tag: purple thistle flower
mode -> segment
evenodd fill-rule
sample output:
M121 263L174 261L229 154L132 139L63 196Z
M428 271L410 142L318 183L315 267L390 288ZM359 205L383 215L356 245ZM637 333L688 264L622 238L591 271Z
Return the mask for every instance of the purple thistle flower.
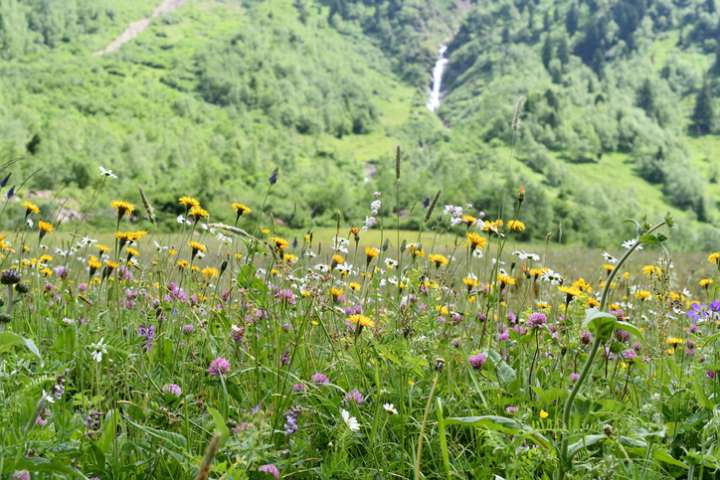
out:
M713 380L716 378L717 374L717 372L713 370L708 370L706 371L706 375L709 379Z
M622 354L623 359L624 359L631 362L635 360L637 357L637 352L633 349L628 349L622 352Z
M31 480L31 476L28 470L21 470L19 471L15 471L12 476L12 480Z
M54 272L56 276L62 279L66 278L68 273L66 267L62 266L59 266L55 267Z
M194 325L192 324L187 324L182 327L182 332L186 334L192 334L194 331Z
M528 319L528 325L532 328L539 328L543 326L547 321L546 315L542 312L533 312Z
M354 403L357 405L364 405L365 399L361 392L356 389L353 389L345 394L344 401L347 403Z
M167 394L174 395L172 396L178 397L182 394L182 390L181 389L177 384L171 383L172 384L167 384L162 387L162 391Z
M500 332L498 337L500 341L507 341L509 338L509 332L507 329L503 328Z
M258 472L265 473L271 475L275 480L279 480L280 478L280 473L277 467L273 464L265 464L267 465L263 465L258 468Z
M298 406L294 406L285 414L286 422L284 428L286 435L293 435L298 429L297 421L302 409Z
M513 415L517 413L518 411L518 407L513 405L509 405L505 408L505 412L509 415Z
M468 361L472 367L472 368L477 369L479 369L483 367L487 360L487 356L483 353L477 353L479 354L469 356Z
M305 390L306 389L304 384L302 383L294 383L292 387L292 391L295 393L303 393Z
M579 380L580 376L577 372L573 372L570 374L570 378L571 382L575 383Z
M208 373L213 376L223 375L229 371L230 367L230 362L226 359L222 357L219 357L213 360L212 360L208 368Z
M583 331L580 338L582 344L584 345L588 345L592 342L593 338L591 333L587 331Z
M316 372L316 373L312 375L311 380L316 384L322 385L326 384L330 384L329 379L325 374L318 372Z
M296 297L292 290L288 289L281 289L276 292L275 297L277 299L286 302L291 305L296 305Z

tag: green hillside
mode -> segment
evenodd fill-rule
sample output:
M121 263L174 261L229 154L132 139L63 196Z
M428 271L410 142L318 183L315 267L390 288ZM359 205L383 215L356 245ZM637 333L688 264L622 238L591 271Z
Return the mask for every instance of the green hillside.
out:
M175 10L153 19L147 29L112 53L97 55L133 22L148 17L161 2L76 0L3 0L0 11L0 160L17 160L25 176L33 174L20 196L32 190L51 191L54 199L102 226L98 212L114 196L138 200L137 187L142 186L171 229L179 195L197 195L219 219L231 219L229 202L239 200L261 209L270 172L279 167L280 177L262 211L293 229L333 224L337 210L350 222L361 223L374 190L385 193L384 214L400 211L403 227L416 228L423 214L421 201L442 189L442 204L462 204L492 216L508 208L514 192L522 183L528 190L527 238L604 245L618 235L633 235L624 218L671 213L681 221L675 241L700 248L716 244L720 163L714 158L720 141L717 122L720 18L713 0L571 1L434 1L186 0ZM428 84L437 49L447 41L449 64L443 80L444 99L436 115L426 109ZM395 201L394 146L403 148L399 206ZM96 192L99 165L113 169L120 178ZM521 98L517 122L512 117Z

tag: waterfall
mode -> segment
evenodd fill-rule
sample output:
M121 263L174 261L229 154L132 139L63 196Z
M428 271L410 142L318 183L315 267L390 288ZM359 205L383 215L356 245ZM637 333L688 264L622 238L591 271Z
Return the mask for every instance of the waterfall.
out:
M432 76L432 80L427 107L431 112L435 112L440 105L441 101L441 97L442 79L444 71L449 60L444 56L447 49L447 45L442 45L438 52L438 58L433 69Z

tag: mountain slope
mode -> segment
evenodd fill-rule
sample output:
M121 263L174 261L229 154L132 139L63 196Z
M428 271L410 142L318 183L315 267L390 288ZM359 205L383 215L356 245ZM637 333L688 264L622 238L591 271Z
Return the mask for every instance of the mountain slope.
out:
M103 224L100 206L116 196L135 198L137 185L143 185L161 212L181 213L175 199L181 194L196 194L221 220L233 218L227 203L241 199L259 209L266 195L268 173L279 166L281 179L262 209L291 227L306 228L314 224L333 224L337 210L349 221L360 222L374 191L386 192L385 214L394 211L394 148L401 144L403 154L399 209L404 227L417 226L422 214L421 201L442 189L442 203L463 204L493 216L509 210L513 193L522 183L528 189L526 237L603 245L633 231L623 220L645 214L659 216L670 210L682 223L677 242L705 247L717 243L718 197L717 127L711 107L718 108L718 14L712 0L514 1L281 0L255 1L186 0L176 11L154 18L144 31L112 53L96 56L133 22L149 17L160 3L75 0L71 2L6 0L0 8L0 160L17 159L26 175L40 167L29 183L31 189L52 190L97 224ZM428 80L439 44L449 41L443 101L436 116L425 109ZM98 165L115 169L121 179L95 196ZM518 100L523 99L515 130L511 122Z

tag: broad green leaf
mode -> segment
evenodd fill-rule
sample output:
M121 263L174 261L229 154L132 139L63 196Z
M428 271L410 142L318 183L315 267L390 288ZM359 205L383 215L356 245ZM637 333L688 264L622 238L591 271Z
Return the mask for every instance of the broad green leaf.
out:
M496 373L498 380L502 385L507 386L515 381L517 377L516 371L504 361L498 352L491 350L487 352L488 357L495 367Z
M445 420L445 425L462 425L480 427L490 430L496 431L513 435L520 435L529 439L535 443L546 448L550 448L550 443L547 438L529 426L508 417L496 416L488 415L490 416L452 417Z
M576 442L569 445L568 449L568 453L570 457L572 457L581 450L588 447L604 441L609 437L603 434L592 434L585 436Z
M222 439L225 439L229 437L230 433L223 416L219 411L214 408L209 407L208 411L212 416L215 427L215 431L220 434Z
M12 332L0 332L0 353L7 351L16 346L24 346L39 359L42 360L41 355L33 340L21 336Z
M612 333L617 322L617 318L610 313L597 310L598 309L587 309L585 318L582 326L601 338L608 338Z
M688 466L684 463L672 457L668 451L661 447L656 445L653 449L652 456L655 460L668 464L683 468L688 470Z
M643 332L636 326L624 321L615 321L615 328L621 329L626 331L638 337L642 338Z

